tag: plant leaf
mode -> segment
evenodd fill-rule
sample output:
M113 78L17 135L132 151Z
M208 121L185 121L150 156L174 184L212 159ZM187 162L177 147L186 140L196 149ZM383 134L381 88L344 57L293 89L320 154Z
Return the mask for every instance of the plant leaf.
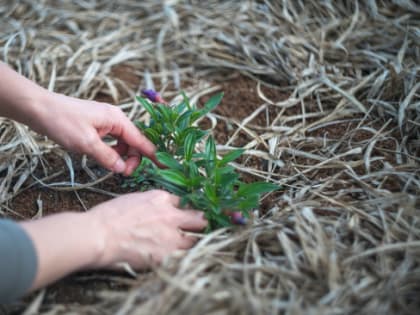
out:
M165 180L172 183L182 187L187 187L188 180L182 172L178 170L170 169L166 169L162 170L158 170L158 175L159 175Z
M217 196L215 186L210 182L206 182L204 186L204 192L206 196L213 204L217 204Z
M218 163L220 165L224 165L236 159L240 156L242 155L245 150L243 149L236 149L238 150L234 150L228 153L224 156L223 157Z
M212 110L219 104L223 97L223 92L217 94L212 96L204 105L204 108L207 114L209 112Z
M215 161L216 159L216 150L215 143L213 137L209 136L206 142L205 151L206 159L211 161Z
M142 105L145 109L150 115L151 117L157 121L158 121L158 118L155 111L153 107L149 102L148 100L138 96L136 96L137 101L142 104Z
M190 118L193 112L192 110L187 110L178 116L175 121L176 126L182 130L188 127L190 127Z
M257 208L259 204L259 199L258 194L248 196L245 200L240 201L238 207L242 212L246 212L248 210L255 208Z
M274 191L280 189L280 186L271 183L265 182L253 182L255 183L245 184L241 184L237 192L238 197L239 196L244 196L255 195L268 192Z
M181 90L181 94L183 98L184 102L188 108L189 109L190 109L191 111L192 107L190 103L189 99L183 90L182 92Z
M217 227L228 227L233 225L229 217L225 215L221 214L213 217L214 220L217 224L216 228Z
M160 136L158 132L151 128L147 128L143 130L143 132L149 140L155 144L158 144L160 140Z
M136 121L135 124L136 125L138 129L143 130L147 128L146 124L145 123L140 121Z
M184 156L186 161L190 161L193 155L196 143L196 138L194 133L189 133L186 137L184 143Z
M173 156L166 152L158 152L157 151L156 156L159 162L172 169L175 169L182 170L182 166Z
M173 123L172 122L172 113L171 109L168 106L160 104L157 107L157 109L161 114L164 119L165 122L169 124Z
M187 191L180 187L161 178L154 178L153 181L157 184L161 186L165 189L172 193L173 193L179 196L184 196L187 192Z

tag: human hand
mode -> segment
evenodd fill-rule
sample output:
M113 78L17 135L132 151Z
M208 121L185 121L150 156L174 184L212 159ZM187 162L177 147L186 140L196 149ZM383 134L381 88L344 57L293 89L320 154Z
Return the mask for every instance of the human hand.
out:
M118 107L94 101L83 100L55 93L48 92L47 96L37 108L37 112L28 123L33 129L47 136L69 150L89 155L94 158L104 167L117 173L122 173L127 176L131 174L138 165L143 154L155 161L155 147L134 125ZM101 140L106 135L111 135L119 141L116 146L110 147ZM127 160L122 160L125 155Z
M202 212L190 210L179 210L179 197L160 190L154 190L141 193L134 193L125 195L106 202L95 207L86 213L90 218L91 222L96 222L97 229L90 231L103 240L103 248L101 257L93 268L104 268L115 267L117 263L125 262L135 269L142 269L161 262L165 257L177 250L184 250L189 248L196 242L196 238L184 235L183 231L202 231L208 224Z
M154 155L155 147L132 123L118 107L103 103L74 98L51 92L20 75L4 64L0 62L0 115L25 123L37 132L44 134L67 149L89 155L96 159L101 165L117 173L131 174L140 162L140 156L144 155L157 162ZM108 134L118 139L118 144L113 148L106 145L101 139ZM127 157L124 162L122 155Z

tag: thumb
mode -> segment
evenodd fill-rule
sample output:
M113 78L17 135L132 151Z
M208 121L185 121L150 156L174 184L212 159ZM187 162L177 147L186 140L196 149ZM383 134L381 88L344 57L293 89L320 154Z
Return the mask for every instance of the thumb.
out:
M117 151L112 148L103 142L98 135L97 141L95 141L93 145L89 148L87 153L92 157L100 164L104 167L116 173L122 173L125 171L126 165L125 161L121 157L117 152Z

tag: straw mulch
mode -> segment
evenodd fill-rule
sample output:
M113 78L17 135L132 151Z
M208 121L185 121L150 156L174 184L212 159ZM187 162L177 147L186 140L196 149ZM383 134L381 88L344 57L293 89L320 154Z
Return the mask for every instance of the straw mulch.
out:
M248 136L247 157L267 160L264 169L254 168L244 161L234 165L242 172L283 185L283 193L277 196L265 196L272 202L266 214L256 211L253 223L244 228L217 231L206 236L185 256L172 259L144 280L135 282L129 291L108 290L97 292L97 303L89 305L45 303L41 294L26 306L28 313L129 314L418 314L420 307L420 181L419 172L420 80L420 6L411 0L377 1L129 1L28 1L4 1L0 8L0 52L3 60L31 79L52 90L83 98L94 98L100 93L108 95L125 109L132 119L144 116L144 112L133 103L133 96L139 91L114 75L113 68L123 65L133 69L144 87L154 85L164 88L164 96L171 99L181 87L196 99L217 89L211 83L213 79L237 70L255 80L260 103L258 109L241 122L213 114L208 115L214 122L229 121L236 130L226 143L218 143L221 154L232 147L240 131ZM40 169L43 154L60 149L48 140L29 131L23 126L3 119L0 126L0 206L4 216L20 210L9 208L9 200L33 182L32 171ZM261 91L264 84L289 93L285 101L273 101ZM262 112L267 114L269 123L264 126L255 124L252 119Z

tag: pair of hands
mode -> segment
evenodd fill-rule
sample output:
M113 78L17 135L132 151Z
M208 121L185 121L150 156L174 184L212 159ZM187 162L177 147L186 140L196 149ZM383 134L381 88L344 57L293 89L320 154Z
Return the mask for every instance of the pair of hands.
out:
M87 213L86 219L98 222L94 232L99 243L104 242L100 249L100 257L93 263L92 267L112 267L119 262L127 262L134 268L140 269L148 266L152 263L159 263L165 257L175 251L188 249L195 243L196 239L185 235L184 231L198 232L204 229L207 223L202 212L190 210L179 210L179 198L164 191L155 190L143 193L136 193L128 194L96 206ZM78 99L55 93L48 92L42 104L37 105L37 112L28 123L34 130L46 135L69 150L90 155L106 168L115 172L130 175L138 165L142 155L154 159L155 147L133 124L118 107L103 103ZM107 146L101 139L106 135L111 135L119 141L115 147ZM92 233L90 230L83 233Z
M33 241L38 257L38 271L33 284L32 289L41 287L73 271L89 268L114 268L117 263L126 262L136 269L141 269L160 262L165 257L177 250L189 249L197 239L185 235L184 231L202 231L207 224L201 212L190 210L179 210L179 198L163 191L156 190L143 193L133 193L105 202L84 213L65 212L37 220L19 223ZM5 116L24 123L36 131L47 136L67 149L89 155L107 169L126 175L130 175L139 163L142 155L155 159L155 147L131 122L119 108L108 104L78 99L47 91L14 71L0 62L0 116ZM101 140L106 135L111 135L118 140L117 146L111 148Z

